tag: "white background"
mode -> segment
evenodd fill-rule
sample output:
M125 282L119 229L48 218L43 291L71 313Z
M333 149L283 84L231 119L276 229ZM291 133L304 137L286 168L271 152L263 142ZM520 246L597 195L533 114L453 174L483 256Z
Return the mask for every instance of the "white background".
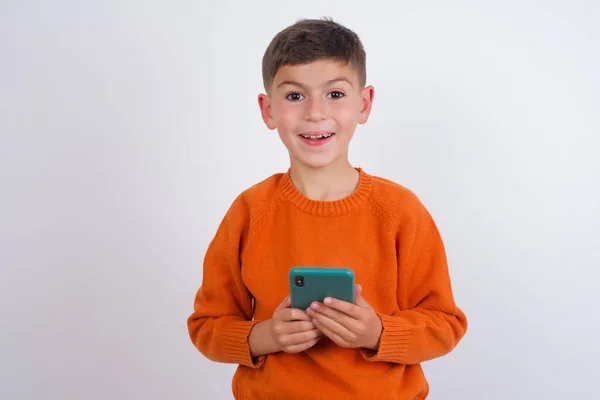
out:
M276 134L264 128L255 98L261 90L261 57L272 36L301 17L331 16L360 34L368 54L368 81L377 90L370 123L359 128L350 152L354 164L409 187L418 194L434 216L446 242L456 299L469 318L469 333L451 355L423 365L431 385L431 399L532 399L597 398L600 321L598 316L600 252L600 4L596 1L405 1L395 2L301 1L123 1L103 2L2 0L0 10L0 399L230 399L233 366L211 363L194 349L185 327L201 277L202 257L226 209L240 191L276 172L287 170L287 155Z

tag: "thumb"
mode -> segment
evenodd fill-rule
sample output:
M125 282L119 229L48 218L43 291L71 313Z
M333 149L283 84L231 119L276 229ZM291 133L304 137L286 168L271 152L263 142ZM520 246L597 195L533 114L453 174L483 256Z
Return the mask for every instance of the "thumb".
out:
M279 305L276 310L280 310L282 309L289 308L291 305L291 300L290 296L288 296L284 298L284 299Z
M370 307L370 306L362 296L361 297L362 291L362 286L358 284L355 287L355 305L361 307Z

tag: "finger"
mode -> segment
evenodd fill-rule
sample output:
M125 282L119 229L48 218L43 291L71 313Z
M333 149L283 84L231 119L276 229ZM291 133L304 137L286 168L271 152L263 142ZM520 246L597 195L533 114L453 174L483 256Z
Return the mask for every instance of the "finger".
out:
M355 303L357 307L362 308L372 308L370 304L361 296L357 296L355 300Z
M277 310L281 310L287 308L289 308L291 305L291 298L288 296L284 298L284 299L278 306L276 309Z
M288 308L279 311L280 319L284 321L311 321L310 317L304 310Z
M320 331L326 336L339 346L344 347L350 347L350 343L337 333L333 331L324 325L317 321L315 321L315 324Z
M308 309L307 314L315 319L319 313L338 323L348 329L353 330L358 322L358 320L342 312L330 307L326 306L322 304L314 304Z
M316 329L312 321L292 321L281 324L281 326L278 333L283 334L292 334L309 331Z
M362 286L360 284L356 284L358 285L355 285L355 297L359 297L361 295L362 291Z
M328 297L324 299L323 303L327 306L331 308L341 312L351 317L359 320L362 314L362 309L356 305L348 302Z
M365 308L371 308L370 304L361 296L363 289L361 285L357 284L355 287L355 303L358 307Z
M313 322L318 329L332 339L334 338L330 335L334 335L346 343L351 343L355 341L357 337L352 331L338 322L322 314L318 313L313 317ZM325 333L329 332L330 334Z
M312 347L317 343L318 343L321 337L320 335L319 338L314 339L308 342L303 343L301 344L290 346L285 349L286 352L291 353L299 353L308 349Z
M279 341L281 345L287 347L295 345L301 344L315 340L321 336L321 332L316 328L305 332L295 333L287 335L282 336Z

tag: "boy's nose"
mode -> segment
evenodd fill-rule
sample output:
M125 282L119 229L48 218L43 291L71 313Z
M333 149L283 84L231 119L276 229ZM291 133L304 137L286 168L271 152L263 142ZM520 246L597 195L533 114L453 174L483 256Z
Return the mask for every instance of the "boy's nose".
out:
M326 109L325 111L326 106L324 101L318 98L311 98L313 99L308 99L306 109L306 119L310 121L319 121L324 119L326 114Z

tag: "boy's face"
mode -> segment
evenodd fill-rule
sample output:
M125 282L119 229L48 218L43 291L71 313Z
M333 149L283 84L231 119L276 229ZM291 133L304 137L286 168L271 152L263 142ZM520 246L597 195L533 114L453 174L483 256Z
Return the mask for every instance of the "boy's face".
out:
M352 67L332 60L319 60L308 64L281 67L276 74L268 95L263 94L259 95L259 103L263 119L269 129L277 129L280 137L290 154L292 165L300 164L313 168L319 168L338 163L347 163L349 143L355 131L357 124L364 124L368 119L374 94L373 86L360 87L358 78Z

